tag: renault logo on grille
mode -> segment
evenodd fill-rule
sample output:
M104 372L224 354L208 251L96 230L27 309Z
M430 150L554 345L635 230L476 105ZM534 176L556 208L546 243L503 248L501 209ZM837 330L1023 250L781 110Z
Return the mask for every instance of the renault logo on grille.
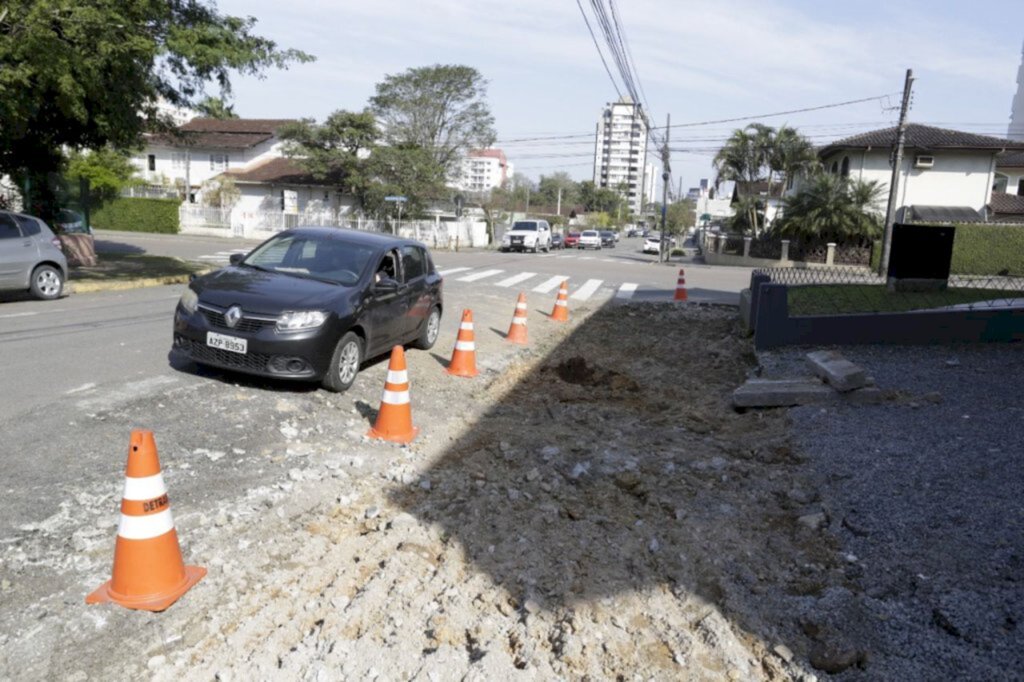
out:
M234 328L238 323L242 317L242 312L239 306L232 306L224 313L225 324L230 328Z

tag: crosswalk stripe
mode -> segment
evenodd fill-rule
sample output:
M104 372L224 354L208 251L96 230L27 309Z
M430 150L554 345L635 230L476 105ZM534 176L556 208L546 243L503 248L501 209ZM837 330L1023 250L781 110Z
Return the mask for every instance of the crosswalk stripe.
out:
M438 273L439 275L444 276L455 273L469 270L469 267L456 267L454 268L450 268L439 270Z
M503 287L510 287L518 283L522 282L535 276L537 273L525 272L495 283L496 286Z
M496 269L494 270L486 270L477 272L458 278L457 281L464 282L474 282L505 272L502 270Z
M553 277L534 288L533 291L540 293L548 293L560 285L562 281L569 279L567 276L560 276L562 275Z
M562 259L572 258L576 258L578 256L570 254L566 254L568 255L560 255L556 257Z
M616 294L616 298L625 299L631 299L636 291L638 286L636 283L623 283L620 287Z
M586 300L590 298L603 282L603 280L595 279L589 279L586 283L570 296L570 298L580 300Z

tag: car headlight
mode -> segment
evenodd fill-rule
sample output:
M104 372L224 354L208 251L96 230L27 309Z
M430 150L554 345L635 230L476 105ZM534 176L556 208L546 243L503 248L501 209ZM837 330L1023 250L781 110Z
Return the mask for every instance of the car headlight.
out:
M323 311L286 311L278 318L276 326L277 330L283 332L302 331L321 327L329 315Z
M181 297L179 303L184 310L190 315L196 311L198 303L198 297L197 293L187 286Z

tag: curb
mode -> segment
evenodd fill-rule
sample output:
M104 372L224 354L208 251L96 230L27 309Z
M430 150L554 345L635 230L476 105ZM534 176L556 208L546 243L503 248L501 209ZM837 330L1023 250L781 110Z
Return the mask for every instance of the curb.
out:
M79 282L68 282L67 292L77 294L98 292L126 290L149 287L177 284L184 284L188 282L191 275L175 275L171 276L102 282L93 282L89 281Z

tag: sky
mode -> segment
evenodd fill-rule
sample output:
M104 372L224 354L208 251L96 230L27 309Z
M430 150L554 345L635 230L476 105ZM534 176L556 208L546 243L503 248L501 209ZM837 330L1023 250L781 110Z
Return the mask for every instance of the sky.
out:
M685 0L618 0L615 5L649 113L659 127L671 115L670 144L673 189L695 187L701 178L714 178L711 157L731 131L753 121L796 127L816 144L896 124L906 68L915 70L910 122L1005 137L1024 43L1024 1L985 6L959 0L861 0L845 3L804 0L724 0L714 3ZM237 114L249 118L322 118L337 109L362 110L382 78L416 66L462 64L476 68L488 81L487 99L496 121L497 141L517 170L532 178L564 170L577 180L592 179L593 132L603 106L619 98L576 3L571 0L219 0L217 8L227 14L257 18L256 32L277 42L280 47L297 48L317 56L317 61L267 73L263 79L234 76L232 100ZM868 102L768 117L763 115L879 97ZM593 26L590 0L580 2ZM566 139L525 142L518 140L550 136ZM745 120L695 125L723 119Z

